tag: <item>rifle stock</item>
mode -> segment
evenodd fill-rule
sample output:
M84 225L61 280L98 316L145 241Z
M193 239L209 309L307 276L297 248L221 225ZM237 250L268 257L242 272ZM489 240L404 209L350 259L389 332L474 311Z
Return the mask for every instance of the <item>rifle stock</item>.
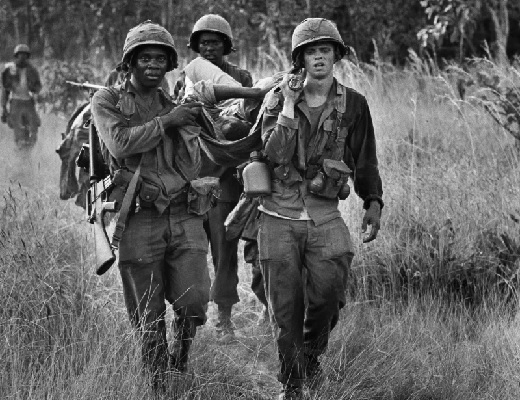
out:
M97 275L102 275L112 266L116 259L113 248L110 243L106 230L104 219L106 212L114 212L116 209L116 202L109 202L107 193L112 187L112 181L110 176L105 176L105 165L100 162L100 158L99 141L94 123L91 121L89 128L89 171L90 187L87 194L87 221L94 225L95 255L95 271Z
M95 245L95 271L97 275L101 275L108 271L109 268L114 264L116 257L112 248L109 242L104 223L103 218L103 212L98 214L96 220L93 224L94 229Z

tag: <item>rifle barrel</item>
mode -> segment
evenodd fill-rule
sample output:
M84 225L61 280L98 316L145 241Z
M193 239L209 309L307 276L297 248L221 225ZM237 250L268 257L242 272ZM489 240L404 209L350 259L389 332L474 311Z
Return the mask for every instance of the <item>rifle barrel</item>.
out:
M105 86L93 84L87 83L89 82L82 83L71 81L66 81L66 83L75 86L82 88L80 89L91 90L98 90L104 88L105 88Z

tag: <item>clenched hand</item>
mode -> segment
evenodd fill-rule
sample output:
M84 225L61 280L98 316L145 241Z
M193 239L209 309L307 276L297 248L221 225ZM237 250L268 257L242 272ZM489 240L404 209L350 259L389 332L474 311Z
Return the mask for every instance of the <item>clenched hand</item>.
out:
M167 114L161 117L161 119L165 128L178 128L189 125L197 125L196 121L198 116L202 113L202 103L198 102L190 102L188 103L182 104L176 107L171 111Z
M374 240L377 236L378 232L380 228L381 210L380 204L376 201L371 201L369 207L366 211L362 223L362 232L366 233L368 225L371 227L370 232L363 237L363 243L367 243Z

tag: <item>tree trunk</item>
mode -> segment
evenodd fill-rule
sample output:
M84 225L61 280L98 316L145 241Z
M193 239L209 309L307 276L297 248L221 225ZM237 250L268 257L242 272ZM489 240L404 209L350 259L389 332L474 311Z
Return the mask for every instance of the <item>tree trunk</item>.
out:
M266 0L267 18L269 22L268 33L269 44L277 46L280 41L280 7L279 0Z
M14 25L14 29L15 43L18 44L21 42L20 27L20 20L19 13L17 10L14 15L14 19L13 23Z
M507 6L508 0L496 0L488 2L488 7L494 26L496 38L495 47L496 45L495 56L496 62L501 65L505 65L508 64L508 59L506 50L507 48L507 42L509 34L509 18Z
M309 17L313 17L313 0L306 0L307 16Z
M27 20L26 31L27 43L30 47L31 46L32 40L32 20L31 5L31 1L27 0L26 4Z
M465 25L462 21L459 25L459 31L460 35L459 40L459 59L458 61L460 65L462 65L464 58L464 49L465 29Z

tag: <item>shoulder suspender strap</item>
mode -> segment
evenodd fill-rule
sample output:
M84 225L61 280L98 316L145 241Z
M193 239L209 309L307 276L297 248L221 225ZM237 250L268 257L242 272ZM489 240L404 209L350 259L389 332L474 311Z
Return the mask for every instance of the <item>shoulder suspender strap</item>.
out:
M318 162L320 165L323 161L323 152L326 147L331 147L334 142L337 138L341 121L346 110L346 91L344 87L342 87L342 96L335 98L336 118L330 134L321 141L317 150L315 154L319 157Z
M115 229L112 238L111 244L113 249L118 249L121 238L125 228L128 215L135 197L135 194L140 173L141 165L143 160L143 156L142 156L138 166L129 184L125 194L123 200L119 213L117 220Z

